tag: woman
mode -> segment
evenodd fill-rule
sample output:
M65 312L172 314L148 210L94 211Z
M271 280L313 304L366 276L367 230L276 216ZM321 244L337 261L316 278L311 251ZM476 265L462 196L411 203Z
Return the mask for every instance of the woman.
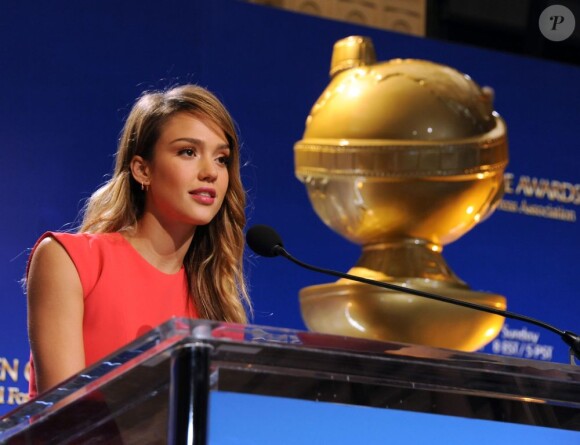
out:
M242 267L245 196L240 176L239 144L232 118L217 98L205 89L191 84L161 92L144 94L136 103L127 119L120 140L113 177L88 199L79 233L73 234L48 232L41 237L32 252L27 273L28 325L32 356L30 395L35 396L97 361L173 316L181 316L246 323L245 306L250 308Z

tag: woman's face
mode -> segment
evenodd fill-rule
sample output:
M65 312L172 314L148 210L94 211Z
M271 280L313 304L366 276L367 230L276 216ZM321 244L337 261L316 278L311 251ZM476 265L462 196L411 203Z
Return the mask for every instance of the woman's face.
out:
M218 212L224 200L229 181L228 163L231 150L224 133L217 125L207 119L199 118L187 113L179 113L172 116L163 127L159 138L154 147L152 160L146 163L149 175L149 189L146 193L145 211L154 214L161 222L183 224L195 226L208 224Z

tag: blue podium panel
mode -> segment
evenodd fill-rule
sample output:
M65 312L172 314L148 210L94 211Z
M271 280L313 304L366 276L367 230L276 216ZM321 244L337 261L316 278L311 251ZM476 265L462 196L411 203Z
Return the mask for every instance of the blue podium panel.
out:
M470 419L462 417L420 413L390 409L372 408L267 396L221 392L213 392L210 404L210 429L209 444L214 445L234 445L245 443L256 445L286 444L317 445L329 443L336 444L363 444L367 445L392 444L412 444L453 445L478 444L511 445L515 444L538 445L554 444L563 445L578 445L580 441L580 432L497 421Z
M0 419L0 443L10 445L26 443L59 444L172 444L353 443L480 443L580 443L580 371L573 366L416 346L325 335L292 330L182 319L174 319L158 327L131 344Z

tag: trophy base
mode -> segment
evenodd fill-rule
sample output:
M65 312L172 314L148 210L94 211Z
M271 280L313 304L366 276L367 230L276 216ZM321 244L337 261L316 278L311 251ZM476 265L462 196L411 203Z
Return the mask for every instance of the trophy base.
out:
M422 297L342 279L335 283L316 285L301 289L299 294L302 316L308 329L315 332L387 341L426 345L469 352L478 350L496 337L503 326L504 317ZM506 310L506 301L503 296L490 293L473 291L466 284L416 278L411 278L406 280L388 281L393 284L412 288L502 310ZM368 273L356 274L356 267L350 273L371 278Z

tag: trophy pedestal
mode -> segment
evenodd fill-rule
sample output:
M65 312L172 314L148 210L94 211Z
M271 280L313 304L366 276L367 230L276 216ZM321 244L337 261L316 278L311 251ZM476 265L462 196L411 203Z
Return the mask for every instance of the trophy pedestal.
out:
M467 351L474 351L482 347L499 334L504 322L503 317L406 293L381 288L344 279L332 283L302 288L299 295L302 315L308 329L315 332L417 344ZM453 274L445 262L438 246L416 240L409 241L394 244L384 243L364 247L362 256L356 266L349 270L350 274L411 288L502 310L506 309L505 297L496 294L472 290Z
M465 351L474 351L484 346L498 334L504 322L503 317L400 292L383 289L359 283L348 284L339 282L305 287L299 293L302 315L308 329L315 332L373 339L425 345ZM437 291L440 295L502 309L505 304L505 298L495 294L463 289L446 288L412 285L415 289L433 292ZM400 286L406 283L392 283Z

